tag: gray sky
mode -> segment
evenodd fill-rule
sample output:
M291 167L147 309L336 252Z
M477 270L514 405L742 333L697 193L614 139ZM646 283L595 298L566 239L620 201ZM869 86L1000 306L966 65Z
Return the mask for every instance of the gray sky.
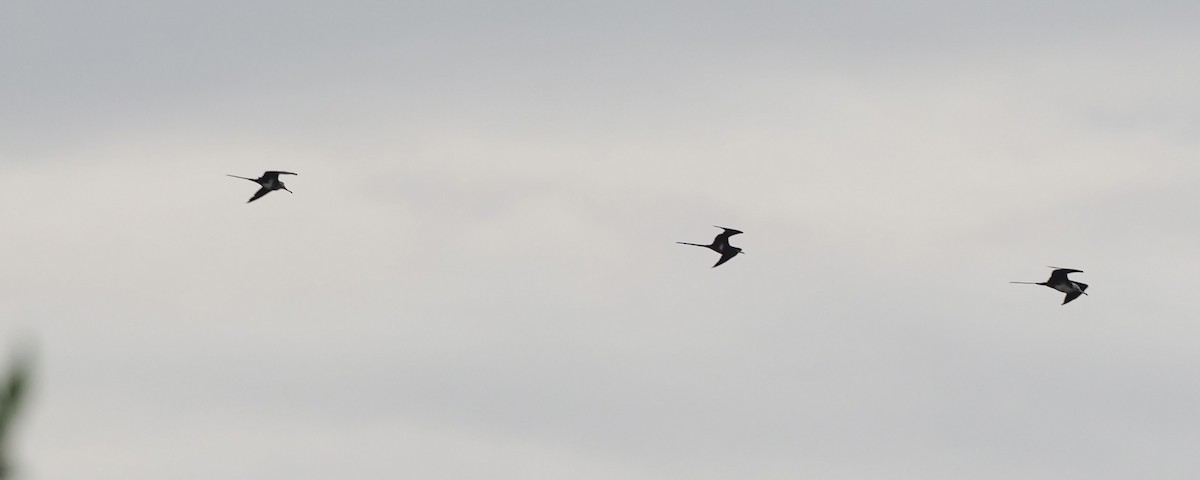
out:
M1200 180L1200 66L1194 59L1200 6L1194 2L376 2L364 1L54 2L14 0L0 7L0 202L0 292L0 340L33 339L39 353L35 398L19 433L18 461L28 480L423 478L427 479L1191 479L1198 474L1200 375L1194 255L1200 229L1193 205ZM1056 291L1005 282L1045 280L1048 264L1079 268L1091 294L1063 307ZM715 223L746 231L733 242L748 252L716 270L714 253L672 242L711 240ZM269 169L291 170L290 189L245 205L256 186L223 174L252 176Z

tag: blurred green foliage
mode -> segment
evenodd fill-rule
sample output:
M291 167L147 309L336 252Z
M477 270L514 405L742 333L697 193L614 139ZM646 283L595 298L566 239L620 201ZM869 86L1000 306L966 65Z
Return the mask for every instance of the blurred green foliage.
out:
M30 375L30 366L28 360L19 359L13 362L0 387L0 480L9 479L12 472L9 454L11 443L10 439L14 420L21 409L24 399L27 395L28 386Z

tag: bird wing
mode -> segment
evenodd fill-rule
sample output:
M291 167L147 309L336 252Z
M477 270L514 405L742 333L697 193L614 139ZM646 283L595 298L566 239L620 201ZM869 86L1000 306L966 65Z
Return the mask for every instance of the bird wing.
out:
M734 257L738 254L738 250L727 250L722 252L721 258L714 264L712 268L714 268L726 262Z
M1068 293L1067 293L1062 304L1063 305L1068 303L1082 295L1082 291L1073 291Z
M716 226L717 228L721 228L725 231L715 237L714 243L728 243L729 239L731 236L743 233L743 232L738 230L724 227Z
M265 171L262 177L263 179L278 180L279 175L298 175L295 173L283 171Z
M1080 270L1063 268L1058 268L1053 271L1049 280L1048 279L1048 283L1052 284L1059 283L1068 282L1070 281L1067 276L1070 273L1083 273Z
M260 198L265 195L271 191L271 189L265 187L261 187L247 202L248 203L252 202Z

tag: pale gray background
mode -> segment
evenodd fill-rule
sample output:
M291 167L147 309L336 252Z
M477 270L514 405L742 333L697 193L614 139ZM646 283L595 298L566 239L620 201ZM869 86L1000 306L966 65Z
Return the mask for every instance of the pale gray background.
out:
M19 433L18 462L29 480L397 479L1191 479L1200 474L1200 355L1197 310L1200 164L1200 5L1193 1L449 2L218 0L186 2L9 0L0 6L0 340L32 339L40 353L36 397ZM1091 294L1063 307L1057 291L1005 282L1045 280L1049 264L1082 269ZM746 231L733 242L748 252L714 271L715 253L672 243L712 239L714 223ZM245 205L256 186L223 174L255 175L270 168L295 171L290 188Z

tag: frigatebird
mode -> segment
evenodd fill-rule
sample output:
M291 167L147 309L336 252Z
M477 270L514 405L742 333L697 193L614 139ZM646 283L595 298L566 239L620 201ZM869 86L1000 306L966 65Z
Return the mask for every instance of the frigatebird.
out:
M1087 284L1073 281L1068 278L1068 274L1073 273L1084 273L1080 270L1055 267L1049 267L1054 269L1050 277L1046 282L1009 282L1019 284L1030 284L1041 285L1049 287L1066 294L1062 306L1077 298L1081 295L1086 295Z
M253 181L262 186L246 203L252 202L272 191L280 189L293 193L285 186L283 182L279 180L279 175L298 175L294 173L283 171L267 171L258 179L226 174L228 176Z
M735 247L729 244L729 238L734 235L744 233L738 230L724 227L716 226L716 228L720 228L724 230L722 233L717 235L711 244L707 245L684 242L675 242L680 244L697 246L707 248L721 254L721 258L713 266L713 268L726 262L735 256L740 253L744 253L741 248Z

